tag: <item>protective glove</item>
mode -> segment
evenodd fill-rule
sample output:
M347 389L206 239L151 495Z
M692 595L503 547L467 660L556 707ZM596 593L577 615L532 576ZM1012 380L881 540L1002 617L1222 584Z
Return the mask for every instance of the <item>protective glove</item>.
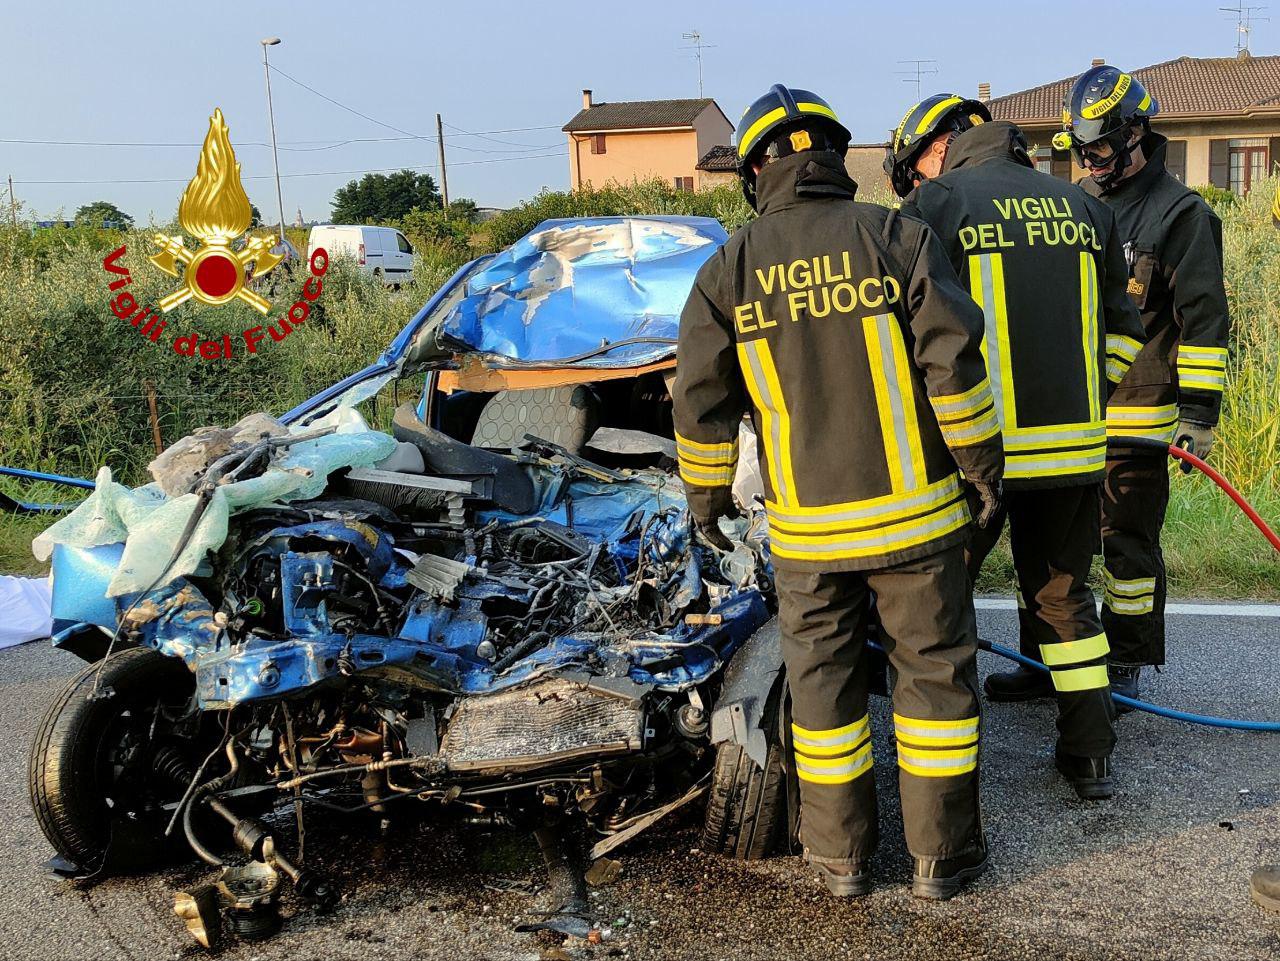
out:
M1000 482L988 482L974 481L969 483L981 502L977 512L976 523L979 528L985 529L999 513L1002 503L1002 487Z
M720 528L718 522L721 517L735 518L739 515L730 487L712 489L700 505L701 510L693 514L695 532L698 538L720 551L731 552L735 547Z
M1195 420L1181 419L1175 432L1174 446L1181 447L1202 460L1207 459L1214 444L1214 426ZM1182 473L1190 473L1194 466L1184 460L1180 465Z

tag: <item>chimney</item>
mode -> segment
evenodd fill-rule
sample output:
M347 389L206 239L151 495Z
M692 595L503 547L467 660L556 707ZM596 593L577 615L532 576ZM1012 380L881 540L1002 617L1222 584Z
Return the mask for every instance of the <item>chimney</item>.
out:
M985 103L991 100L991 84L988 82L982 82L978 84L978 100Z
M1104 58L1093 58L1091 65L1093 67L1103 66L1106 62Z
M584 88L582 91L582 105L584 110L592 108L592 90Z

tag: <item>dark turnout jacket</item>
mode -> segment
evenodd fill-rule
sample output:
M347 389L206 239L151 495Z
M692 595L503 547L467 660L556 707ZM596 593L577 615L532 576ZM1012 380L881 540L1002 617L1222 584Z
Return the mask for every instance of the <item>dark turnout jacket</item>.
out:
M1105 474L1106 451L1105 401L1140 351L1144 338L1139 316L1126 294L1128 273L1112 212L1077 186L1033 169L1020 129L1004 121L971 127L952 142L940 177L923 182L904 203L903 212L921 218L936 231L954 267L985 316L984 350L1007 454L1005 480L1009 488L1061 487L1100 482Z
M681 318L674 409L680 467L693 513L706 517L733 481L740 420L749 411L758 436L773 561L778 567L809 571L869 570L940 551L966 537L969 515L958 465L971 480L997 481L1004 466L1000 438L980 349L982 316L958 281L936 238L925 225L879 206L855 202L856 186L835 153L805 151L768 164L758 176L759 217L735 234L701 269Z
M1119 234L1125 246L1131 274L1127 291L1140 311L1148 340L1108 407L1108 429L1113 434L1139 435L1171 442L1179 415L1213 426L1218 421L1225 374L1230 323L1223 279L1221 222L1203 199L1165 170L1166 138L1151 132L1140 144L1148 159L1143 168L1105 194L1091 179L1083 184L1115 213Z

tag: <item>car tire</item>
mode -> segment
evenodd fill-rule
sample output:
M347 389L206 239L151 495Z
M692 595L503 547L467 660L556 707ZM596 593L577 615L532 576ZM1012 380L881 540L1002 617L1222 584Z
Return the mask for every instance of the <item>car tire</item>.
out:
M131 790L111 783L108 772L114 733L155 711L159 691L168 705L184 704L194 688L194 678L181 660L144 648L131 648L115 653L104 662L89 665L65 687L45 712L29 754L28 778L31 804L41 831L61 856L83 868L96 868L102 861L111 837L113 810L120 807L130 815ZM171 856L174 846L162 837L163 823L153 809L155 842L149 853L159 863ZM167 801L177 800L183 789L168 782L161 786ZM93 697L96 677L96 692L111 691L110 697Z
M768 856L779 846L787 818L786 774L780 744L770 742L762 769L740 745L728 741L718 746L711 781L702 837L702 848L740 860L757 860Z

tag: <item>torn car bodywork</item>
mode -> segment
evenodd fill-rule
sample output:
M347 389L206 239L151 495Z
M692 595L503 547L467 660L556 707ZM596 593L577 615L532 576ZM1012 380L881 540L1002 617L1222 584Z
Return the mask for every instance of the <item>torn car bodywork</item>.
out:
M671 455L670 404L661 373L673 365L680 310L697 270L726 238L714 220L654 217L548 221L505 252L467 264L430 300L375 363L287 413L180 441L160 482L131 491L101 472L90 498L36 541L53 556L55 643L96 661L112 650L182 662L190 689L184 710L170 708L129 732L130 785L149 801L112 800L112 817L156 817L182 828L193 851L215 864L191 812L202 805L231 823L237 843L262 833L233 808L262 791L272 804L391 816L406 801L544 828L549 814L582 816L606 847L627 839L704 791L717 741L734 740L755 758L765 726L777 718L778 658L767 542L760 514L723 526L734 548L723 552L696 539ZM422 396L396 409L390 434L372 429L357 408L390 382L416 373L424 375ZM492 406L529 426L512 446L481 447L476 419ZM519 390L532 383L556 387L522 403ZM539 423L559 431L560 443L539 435Z

